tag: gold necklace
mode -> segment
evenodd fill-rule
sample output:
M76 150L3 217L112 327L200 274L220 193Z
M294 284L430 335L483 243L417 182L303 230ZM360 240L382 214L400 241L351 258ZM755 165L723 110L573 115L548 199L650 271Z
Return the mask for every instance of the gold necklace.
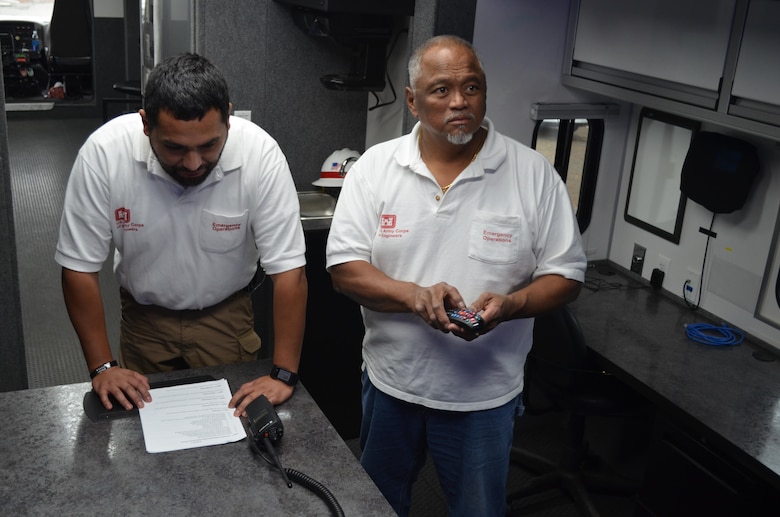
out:
M484 144L486 137L480 143L478 147L471 158L470 163L473 163L476 159L477 156L481 150ZM421 146L422 138L422 133L421 130L418 134L418 149L422 157L422 150ZM445 194L450 188L454 182L454 181L445 186L441 187L442 194Z

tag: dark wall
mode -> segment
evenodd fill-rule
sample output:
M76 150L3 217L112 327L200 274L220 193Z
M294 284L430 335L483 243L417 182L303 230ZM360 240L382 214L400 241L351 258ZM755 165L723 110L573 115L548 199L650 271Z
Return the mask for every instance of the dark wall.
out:
M0 111L3 115L0 119L0 243L0 316L0 391L25 390L28 386L22 323L16 251L12 195L10 180L7 122L5 114L5 97L0 95ZM2 88L2 74L0 74L0 88Z
M196 50L210 59L226 74L231 90L231 97L235 110L252 110L252 120L268 131L279 143L287 157L298 190L314 190L310 183L318 178L321 165L331 152L346 147L364 151L368 94L364 92L345 92L328 90L321 85L318 77L331 73L347 72L351 62L351 52L329 40L308 36L295 24L288 8L273 1L235 0L230 3L231 8L228 13L222 0L202 0L197 3L196 22Z
M136 79L140 77L141 60L140 51L141 46L140 33L140 0L125 0L124 14L125 54L125 79Z
M94 114L99 114L102 107L102 97L118 97L117 92L113 91L112 85L117 82L123 81L129 78L126 68L125 49L125 20L121 18L95 18L93 27L94 41L94 68L96 103ZM137 60L140 67L140 56Z

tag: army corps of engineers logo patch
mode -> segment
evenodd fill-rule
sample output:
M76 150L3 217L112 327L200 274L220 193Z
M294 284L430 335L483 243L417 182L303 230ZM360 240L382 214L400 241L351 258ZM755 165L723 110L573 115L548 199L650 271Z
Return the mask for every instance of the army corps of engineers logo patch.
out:
M124 207L122 207L115 210L115 218L116 226L118 230L130 231L137 231L145 226L141 223L133 223L131 220L131 211Z
M397 227L397 216L393 214L382 214L380 218L380 222L379 237L389 239L401 238L410 231L407 229L402 229Z

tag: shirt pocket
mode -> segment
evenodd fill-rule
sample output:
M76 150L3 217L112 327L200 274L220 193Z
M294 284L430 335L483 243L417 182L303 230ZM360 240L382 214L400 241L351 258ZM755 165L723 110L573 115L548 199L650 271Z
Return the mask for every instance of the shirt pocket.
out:
M519 260L522 226L521 217L499 214L478 210L470 226L469 245L469 257L488 264L514 264Z
M246 239L247 224L248 218L248 212L246 209L241 215L222 215L213 213L207 210L202 210L201 215L199 238L201 248L206 251L221 253L230 251L238 247L244 243Z

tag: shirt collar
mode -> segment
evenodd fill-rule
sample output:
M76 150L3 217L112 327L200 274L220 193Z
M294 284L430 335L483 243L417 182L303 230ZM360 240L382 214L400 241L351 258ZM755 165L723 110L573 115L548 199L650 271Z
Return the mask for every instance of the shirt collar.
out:
M205 185L222 179L229 172L239 169L242 165L242 156L239 150L239 144L236 132L234 131L235 125L235 117L230 118L231 127L228 131L228 137L223 151L218 164L212 171L209 178L202 184ZM162 168L157 158L152 150L149 138L142 130L136 132L132 141L132 156L137 162L144 163L147 169L150 173L170 180L175 182Z
M505 143L496 132L494 125L490 119L485 117L481 125L489 131L486 140L476 158L485 172L495 170L499 167L506 157L507 151ZM404 142L400 145L395 154L395 158L398 164L404 167L408 167L414 169L417 164L422 163L418 141L421 124L417 122L410 133L406 137Z

